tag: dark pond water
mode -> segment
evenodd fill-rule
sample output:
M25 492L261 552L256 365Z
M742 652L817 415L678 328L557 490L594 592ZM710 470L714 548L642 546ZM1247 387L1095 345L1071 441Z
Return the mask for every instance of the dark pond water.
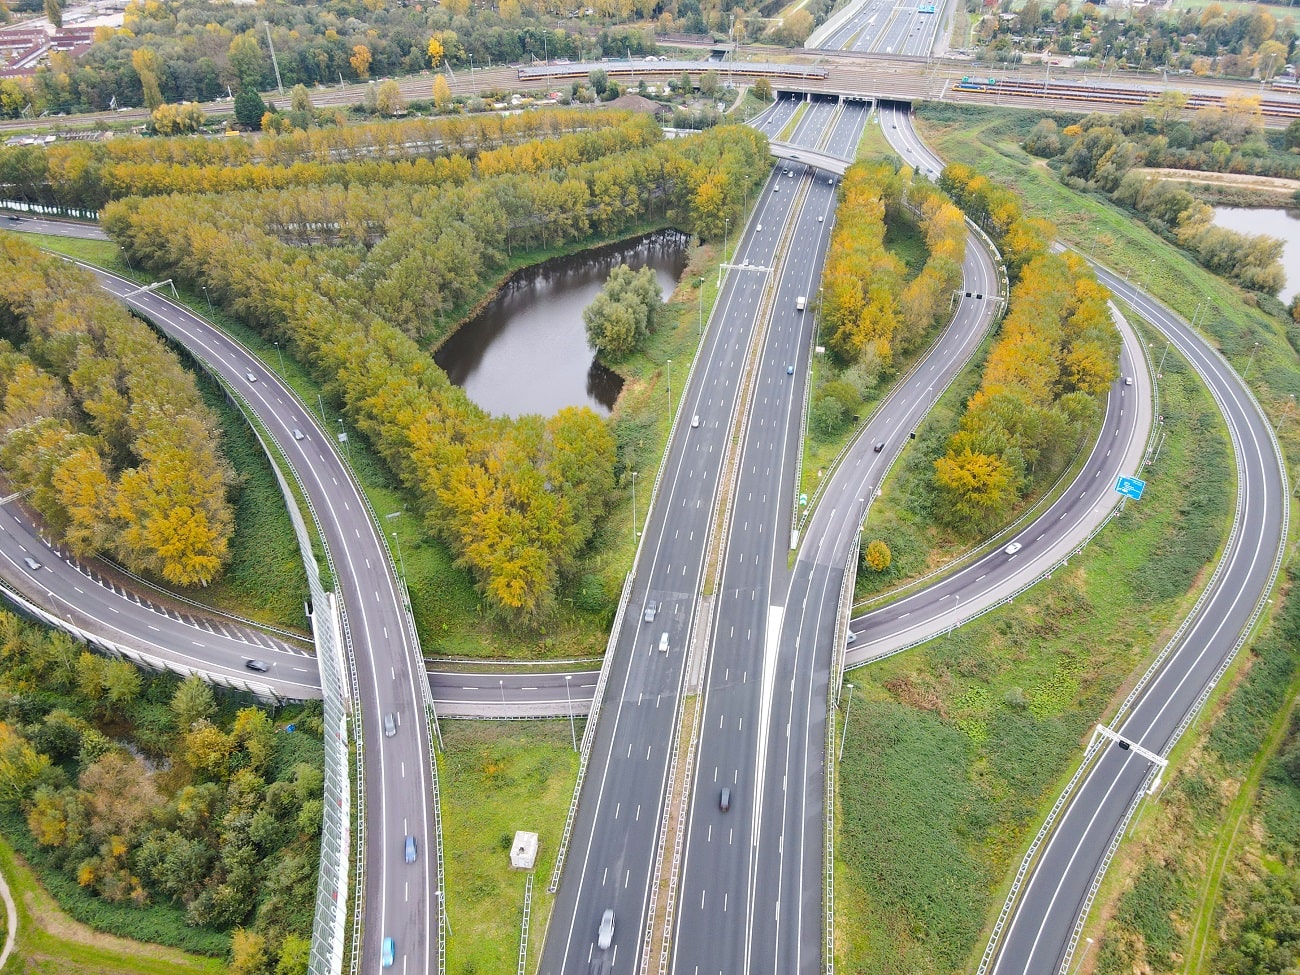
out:
M686 265L689 237L673 231L665 231L558 259L518 272L483 312L460 328L435 354L436 362L474 402L492 414L516 416L533 413L550 416L563 407L587 405L603 416L609 414L621 389L622 379L596 362L594 352L587 344L581 312L595 297L614 267L623 263L635 269L648 265L655 268L664 297L670 295Z

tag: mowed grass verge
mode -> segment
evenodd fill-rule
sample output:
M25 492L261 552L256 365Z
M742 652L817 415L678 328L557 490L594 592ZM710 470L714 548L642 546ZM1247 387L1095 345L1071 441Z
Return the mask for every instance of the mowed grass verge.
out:
M1218 413L1192 372L1171 353L1162 390L1169 439L1156 467L1147 470L1148 492L1141 504L1131 504L1078 558L1008 606L930 643L846 676L856 687L840 781L837 886L858 891L843 903L837 919L838 950L845 971L868 973L961 972L982 948L1006 878L1080 754L1081 742L1144 660L1155 654L1189 606L1224 538L1234 482Z
M547 888L577 775L578 761L567 721L485 722L443 721L444 751L438 753L439 784L442 807L449 927L447 971L453 975L504 975L516 971L526 874L511 869L509 855L515 831L524 830L539 833L530 920L530 972L535 969L553 900ZM575 729L580 744L584 723L579 719Z
M8 884L17 909L18 927L15 949L3 970L4 975L85 975L92 972L102 975L206 975L225 972L228 966L224 959L206 958L153 944L142 943L97 932L64 914L46 891L41 887L32 871L7 843L0 839L0 870Z

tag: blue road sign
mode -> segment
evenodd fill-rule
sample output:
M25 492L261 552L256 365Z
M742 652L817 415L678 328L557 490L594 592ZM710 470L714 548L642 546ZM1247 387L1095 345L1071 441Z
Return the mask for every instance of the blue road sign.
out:
M1119 476L1116 483L1115 488L1116 492L1124 496L1135 500L1139 500L1143 493L1145 486L1145 481L1138 478L1127 476Z

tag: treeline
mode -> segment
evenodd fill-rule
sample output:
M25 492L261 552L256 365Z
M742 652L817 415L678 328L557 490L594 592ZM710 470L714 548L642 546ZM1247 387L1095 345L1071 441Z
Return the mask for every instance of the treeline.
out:
M34 113L109 110L113 105L155 107L158 102L210 101L235 90L271 90L278 84L264 25L269 25L281 79L285 87L327 85L446 68L469 70L470 59L479 67L546 59L641 55L656 51L652 31L624 26L635 9L630 0L598 0L581 33L551 26L552 21L590 8L505 0L496 7L474 8L470 0L434 4L387 5L368 0L335 0L328 5L288 1L268 7L214 6L202 0L147 0L128 4L122 29L100 28L93 48L74 59L59 53L29 81L0 79L0 116L14 117L30 103ZM698 0L673 0L659 6L672 22L671 9L690 6L699 18ZM436 57L430 58L430 41L437 39Z
M194 380L151 330L102 293L91 275L8 235L0 236L0 463L13 486L26 492L53 535L78 556L109 555L131 569L183 586L205 585L217 577L228 560L233 518L227 494L237 479L220 452L217 421L200 399Z
M1202 108L1189 123L1178 117L1187 95L1168 91L1152 102L1153 119L1134 109L1119 115L1094 114L1062 129L1051 118L1039 122L1026 140L1025 149L1051 160L1065 185L1107 193L1115 202L1138 211L1153 229L1190 251L1209 269L1250 289L1276 296L1286 280L1280 261L1283 241L1266 236L1244 234L1213 225L1213 210L1185 189L1138 170L1142 166L1286 176L1300 175L1300 160L1269 148L1263 130L1258 98L1229 98L1226 108Z
M492 171L509 171L513 147L529 142L532 155L551 167L567 166L657 141L660 133L653 119L619 112L574 109L565 111L529 111L517 115L399 121L220 140L187 138L117 138L100 143L70 142L44 147L0 147L0 191L8 198L32 203L100 209L108 201L134 195L278 189L292 186L347 185L434 185L466 182L472 173L471 158Z
M953 527L980 531L1002 522L1036 479L1063 466L1099 409L1098 400L1116 376L1120 341L1107 309L1108 293L1081 257L1051 254L1047 245L1053 235L1050 225L1024 218L1014 194L965 166L950 165L941 174L940 183L973 214L987 219L994 237L1013 258L1016 278L998 340L988 355L980 388L969 401L957 432L950 438L945 455L935 461L935 477L942 501L938 509Z
M304 973L311 929L322 818L322 754L319 706L310 707L292 735L278 730L264 709L219 702L199 679L144 674L129 662L95 656L60 632L24 625L14 615L0 611L0 824L19 849L43 871L67 911L99 929L220 957L231 951L231 931L246 925L236 942L258 945L267 961L266 975L280 962L279 975Z
M413 337L436 340L445 330L447 314L479 295L501 274L514 248L552 248L597 236L612 236L652 220L708 235L741 216L746 182L757 185L770 167L765 138L745 127L727 127L570 167L562 172L516 173L472 181L465 186L373 191L386 210L373 248L297 249L277 238L265 217L292 208L340 225L353 225L357 214L377 218L376 198L356 186L343 195L294 190L292 205L277 193L130 199L106 207L103 223L135 262L207 288L212 299L269 336L285 341L343 403L345 411L405 485L418 494L428 529L444 540L477 580L492 611L535 621L545 618L605 510L613 484L616 445L606 423L584 408L515 420L487 416L455 388ZM339 208L328 214L316 209L327 199Z
M961 284L966 235L961 211L927 180L912 180L910 171L899 171L888 163L855 163L841 181L835 229L822 282L822 319L830 350L844 364L861 364L874 373L891 366L894 355L911 349L949 310L951 292ZM892 208L895 219L916 219L924 235L929 255L919 275L906 283L904 264L885 247L886 215ZM912 214L902 211L905 198Z

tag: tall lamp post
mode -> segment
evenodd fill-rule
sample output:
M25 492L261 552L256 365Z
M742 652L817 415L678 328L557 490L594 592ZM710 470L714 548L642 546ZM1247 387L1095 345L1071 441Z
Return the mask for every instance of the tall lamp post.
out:
M854 684L850 683L846 685L849 691L849 696L846 708L846 716L839 751L837 757L837 763L842 761L842 755L847 734L848 723L851 712L851 706L854 688Z
M636 542L638 536L636 512L636 482L639 472L631 471L632 483L632 521L631 525L633 541Z
M569 688L572 675L565 674L566 701L568 705L569 719L571 727L571 734L574 752L578 752L578 748L576 740L576 733L570 692Z
M201 285L203 291L209 308L210 317L214 317L214 312L207 286L205 285Z
M697 284L699 292L699 328L698 333L700 338L702 338L703 308L703 287L706 279L702 275Z
M673 400L671 390L671 369L672 359L666 359L667 367L667 384L668 400L669 418L671 419L673 412Z
M726 260L729 225L729 218L724 216L724 247L719 264L718 277L718 287L721 287L723 267Z

